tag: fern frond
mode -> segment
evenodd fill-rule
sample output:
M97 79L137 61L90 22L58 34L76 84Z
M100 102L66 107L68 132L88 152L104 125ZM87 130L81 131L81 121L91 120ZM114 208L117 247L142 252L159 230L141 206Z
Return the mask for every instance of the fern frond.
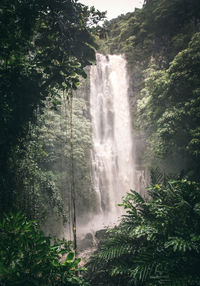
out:
M166 248L172 247L174 252L178 251L180 252L184 252L193 250L197 250L198 248L198 247L194 241L187 241L179 237L171 237L164 245L165 249Z
M117 244L111 247L101 250L101 251L98 255L98 257L107 261L119 258L120 257L125 254L129 254L132 249L133 248L129 245L127 245L125 244L120 246Z
M158 167L156 168L151 168L150 173L150 175L151 181L153 185L156 184L161 184L167 179L165 178L166 176Z
M125 265L121 264L116 266L111 270L111 276L124 275L128 274L129 272L129 270L126 264Z
M136 238L145 237L147 238L147 240L151 240L155 234L158 234L158 229L157 229L154 227L146 225L140 225L136 227L131 231L130 235Z
M130 190L130 194L129 192L125 198L125 200L131 201L138 205L143 205L145 202L144 198L137 192L133 190Z
M156 262L152 261L151 262L139 265L131 272L130 277L135 281L139 282L143 282L149 279L152 273L154 273L154 271L156 267Z

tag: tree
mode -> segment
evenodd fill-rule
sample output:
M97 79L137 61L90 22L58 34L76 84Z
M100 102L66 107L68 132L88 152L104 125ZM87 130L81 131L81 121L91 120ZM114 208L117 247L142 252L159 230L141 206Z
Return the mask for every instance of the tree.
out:
M0 206L1 211L5 210L10 208L15 200L14 184L12 179L15 175L15 171L10 164L9 159L12 155L12 150L19 144L23 145L23 140L28 130L29 122L34 122L37 114L43 104L42 102L49 94L56 102L56 97L59 89L72 89L76 88L78 81L78 75L85 75L83 68L95 59L95 43L88 22L95 24L100 20L103 15L98 11L91 9L73 0L60 0L54 1L48 0L43 2L30 0L26 1L13 0L9 1L3 0L0 5L0 21L1 25L0 46L1 55L0 64L0 94L1 98L0 107L1 112L0 119L0 151L0 183L1 187Z
M199 169L199 127L200 118L199 111L199 99L200 101L198 73L199 75L200 51L199 47L200 39L200 34L196 33L193 37L187 48L178 54L171 63L168 70L160 70L151 72L146 81L145 88L142 93L142 99L138 101L138 120L139 124L146 132L151 153L166 157L172 152L176 157L179 153L187 162L186 168L194 171L189 175L198 179Z

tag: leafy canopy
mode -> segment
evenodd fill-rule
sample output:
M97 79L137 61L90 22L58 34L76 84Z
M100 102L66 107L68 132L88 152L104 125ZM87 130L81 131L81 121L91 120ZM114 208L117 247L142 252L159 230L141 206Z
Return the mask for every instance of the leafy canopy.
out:
M90 9L75 0L58 0L54 1L50 0L41 1L37 0L2 0L0 4L0 23L1 27L0 40L0 125L0 185L1 189L0 202L0 211L6 210L10 209L15 201L15 192L14 188L15 168L11 163L9 159L14 160L13 150L17 146L22 149L24 141L31 122L35 122L38 114L41 110L44 100L47 96L51 96L55 103L58 102L58 90L67 90L76 89L79 82L79 75L86 76L83 68L87 65L91 64L95 59L95 50L96 44L92 34L95 29L94 27L104 15L93 8Z
M152 148L157 155L165 156L171 153L181 153L183 157L192 160L188 165L198 177L200 153L199 154L200 140L199 134L200 126L199 124L200 120L199 106L200 102L199 68L200 64L200 33L195 33L187 48L180 52L174 59L167 70L163 70L151 71L149 76L146 80L145 87L142 91L141 98L138 102L138 120L139 126L145 130L149 143L149 147Z
M70 249L70 243L65 241L56 241L52 243L51 238L44 236L37 226L34 221L29 221L20 213L15 214L11 213L4 216L0 223L0 283L2 286L17 285L35 285L39 286L50 285L54 286L59 285L89 285L77 274L85 268L78 267L80 259L74 257L74 253Z

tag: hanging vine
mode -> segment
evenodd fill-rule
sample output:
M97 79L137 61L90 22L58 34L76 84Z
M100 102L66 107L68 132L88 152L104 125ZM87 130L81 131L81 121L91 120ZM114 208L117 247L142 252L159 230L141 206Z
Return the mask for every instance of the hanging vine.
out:
M70 140L71 166L71 199L72 211L71 209L72 215L71 214L72 222L72 230L73 236L74 246L75 256L77 253L77 242L76 223L76 198L75 185L74 166L74 154L73 135L73 96L71 92L69 98L70 117Z

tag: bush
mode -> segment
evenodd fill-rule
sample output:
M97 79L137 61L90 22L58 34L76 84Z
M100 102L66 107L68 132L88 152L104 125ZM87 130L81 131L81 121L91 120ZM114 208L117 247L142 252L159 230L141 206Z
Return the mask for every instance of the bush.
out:
M75 258L73 253L70 248L70 242L62 241L56 241L52 242L50 237L46 237L38 227L34 221L28 221L23 214L19 213L15 214L10 213L10 214L4 216L0 224L0 286L21 285L31 286L33 285L42 286L51 285L49 286L62 285L88 285L78 274L78 272L84 269L78 267L80 260L79 258Z
M123 205L127 212L122 221L120 226L110 231L107 241L89 263L90 270L89 279L93 285L121 285L154 286L158 285L183 286L195 286L200 285L200 274L199 270L200 260L200 197L200 184L183 180L169 182L166 186L156 184L148 189L149 199L145 199L133 190L124 198Z

